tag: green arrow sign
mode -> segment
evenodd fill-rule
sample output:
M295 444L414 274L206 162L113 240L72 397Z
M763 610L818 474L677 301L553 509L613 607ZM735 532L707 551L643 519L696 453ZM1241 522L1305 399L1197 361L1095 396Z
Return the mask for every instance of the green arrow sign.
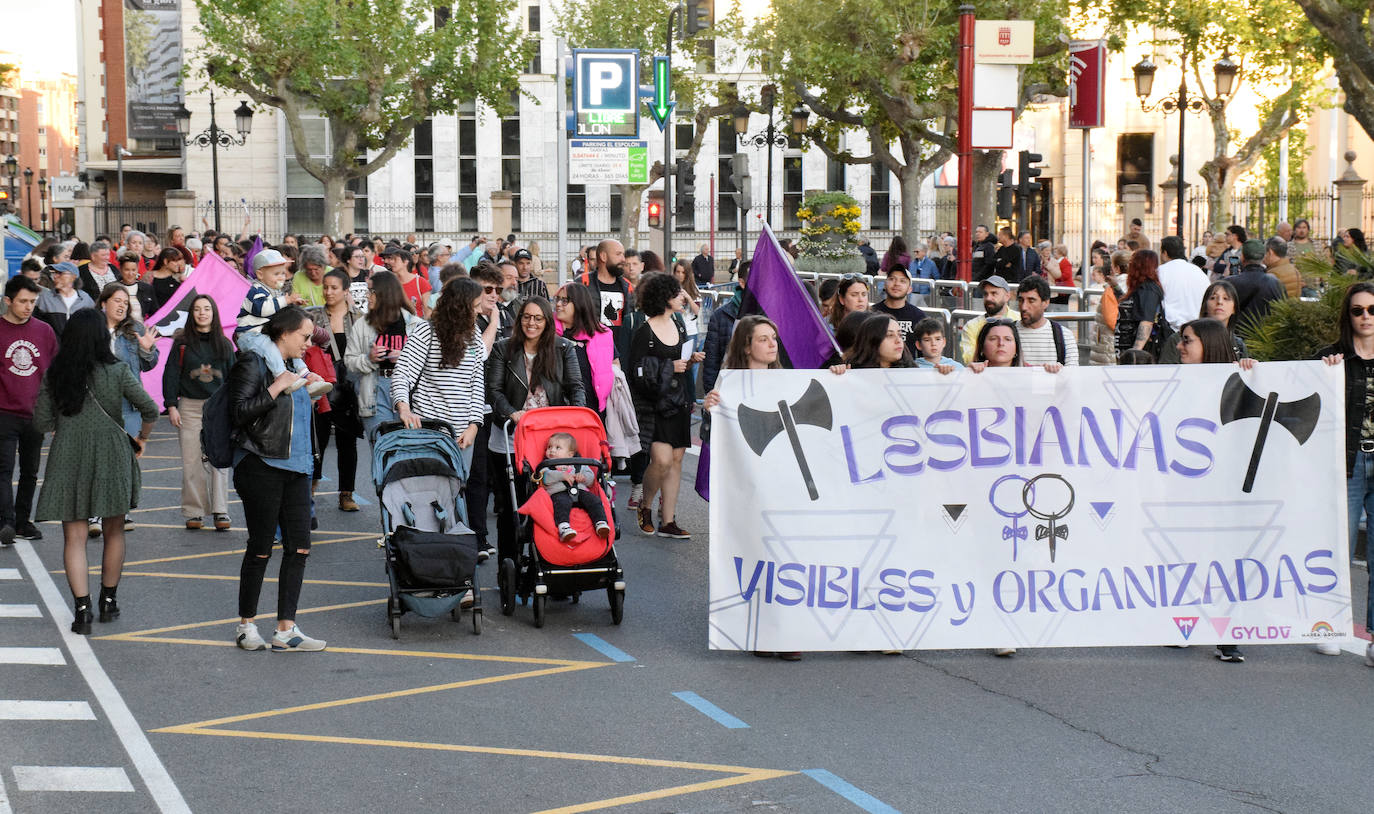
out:
M670 82L669 59L665 56L655 56L653 68L654 86L654 97L649 106L651 116L660 129L664 130L675 106L675 102L670 101Z

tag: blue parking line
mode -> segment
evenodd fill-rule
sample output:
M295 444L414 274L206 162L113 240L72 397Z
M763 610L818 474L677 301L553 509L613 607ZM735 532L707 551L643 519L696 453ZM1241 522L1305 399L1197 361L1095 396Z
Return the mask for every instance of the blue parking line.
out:
M681 700L728 729L737 729L750 728L748 724L708 701L694 692L683 691L673 693L674 697Z
M824 769L809 769L801 772L849 801L859 808L871 814L901 814L898 810L886 804L834 774Z
M613 661L623 663L636 661L636 659L597 636L590 633L577 633L571 635Z
M358 504L362 506L370 506L373 504L371 502L360 494L355 492L353 496L353 500Z

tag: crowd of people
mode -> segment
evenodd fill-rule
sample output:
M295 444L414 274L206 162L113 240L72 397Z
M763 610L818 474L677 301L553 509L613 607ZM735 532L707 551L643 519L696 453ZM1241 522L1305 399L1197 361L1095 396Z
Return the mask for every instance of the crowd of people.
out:
M212 296L196 295L166 354L161 405L179 436L183 472L181 504L186 530L229 530L229 478L244 501L248 538L241 567L237 645L247 650L319 650L326 644L301 632L294 619L319 508L315 497L330 439L336 448L339 512L354 512L359 443L385 422L446 421L467 461L467 516L482 548L505 559L518 557L516 510L504 481L513 425L530 409L585 405L600 414L615 458L632 485L627 505L639 534L689 540L677 514L684 454L696 433L707 441L721 370L781 367L778 325L745 309L751 262L739 255L721 270L705 245L694 258L672 261L607 240L579 251L568 282L550 288L536 245L476 236L466 243L291 236L255 252L247 237L172 229L165 240L130 229L89 243L49 241L6 286L0 340L11 363L0 375L0 543L42 538L33 521L61 520L78 633L90 633L92 618L113 619L129 509L138 505L138 459L159 410L138 383L159 362L158 333L143 322L173 298L187 271L212 252L252 281L230 327ZM1034 366L1051 373L1080 364L1253 364L1237 326L1263 317L1272 301L1302 295L1306 284L1288 258L1317 250L1303 221L1262 241L1235 225L1189 250L1177 235L1152 242L1137 220L1114 246L1099 242L1078 271L1064 247L1007 229L977 228L970 255L978 314L957 325L922 310L938 294L933 282L957 277L959 250L948 233L865 253L869 274L836 275L808 284L839 349L826 364L835 374L866 368L930 368L940 373ZM1320 356L1347 371L1349 538L1353 556L1362 509L1374 512L1374 404L1364 385L1374 372L1374 283L1359 283L1349 289L1338 342ZM211 400L227 381L228 415L237 432L232 467L214 468L200 446ZM264 640L254 622L272 546L282 542L276 632ZM1086 294L1097 291L1093 324L1081 337L1050 316L1055 306ZM100 596L93 611L86 581L86 539L104 537ZM33 509L39 453L45 431L55 434L49 467L70 467L69 477L49 478ZM1340 242L1363 253L1363 234L1350 228ZM1244 661L1238 647L1220 646L1219 659ZM1336 252L1336 268L1350 268L1349 252ZM489 539L489 511L495 515L495 541ZM9 479L18 458L18 491Z

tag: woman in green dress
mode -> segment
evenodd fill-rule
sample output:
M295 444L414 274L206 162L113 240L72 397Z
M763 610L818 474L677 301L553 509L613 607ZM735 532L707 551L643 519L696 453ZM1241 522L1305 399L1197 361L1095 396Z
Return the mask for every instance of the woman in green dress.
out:
M120 615L115 596L124 560L124 517L138 503L141 475L138 461L159 412L128 366L116 359L110 349L110 335L101 312L89 309L73 313L67 324L60 349L44 380L35 409L34 426L41 433L54 433L35 517L39 521L62 520L65 544L64 565L75 603L73 633L90 634L92 617L87 566L87 517L101 517L105 528L99 606L100 622L109 622ZM120 419L122 403L127 400L142 416L142 427L133 444Z

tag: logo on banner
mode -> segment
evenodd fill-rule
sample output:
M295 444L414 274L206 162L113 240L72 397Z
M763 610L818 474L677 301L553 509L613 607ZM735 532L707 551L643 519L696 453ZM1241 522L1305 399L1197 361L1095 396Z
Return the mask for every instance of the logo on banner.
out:
M1075 500L1075 494L1072 486L1062 475L1047 473L1032 478L1026 482L1022 489L1022 500L1028 514L1040 520L1045 521L1046 525L1037 525L1035 531L1035 541L1048 540L1051 563L1055 561L1057 540L1067 541L1069 530L1067 524L1060 525L1058 521L1068 515L1072 510ZM1067 491L1067 500L1062 503L1061 508L1051 511L1044 508L1039 509L1035 507L1035 484L1046 479L1060 482Z
M799 469L812 501L819 500L819 494L801 444L798 425L815 426L829 431L832 427L833 415L830 400L823 386L813 378L807 389L797 401L789 405L785 399L778 402L776 411L766 411L740 406L737 412L737 420L745 440L756 455L761 457L771 442L780 434L785 432L790 442Z
M968 515L967 508L967 504L942 504L942 516L952 532L957 534L964 523Z
M1188 640L1196 626L1200 617L1173 617L1173 620L1184 639Z
M1320 639L1333 638L1342 638L1341 634L1337 632L1329 622L1323 620L1314 624L1309 634L1303 634L1303 638L1316 638Z
M1279 402L1277 392L1269 392L1265 398L1253 391L1242 380L1239 373L1232 373L1221 392L1220 413L1222 425L1247 418L1260 418L1260 423L1243 486L1244 493L1251 492L1270 426L1275 422L1289 431L1300 445L1304 445L1315 429L1321 410L1321 400L1317 392L1293 402Z
M1000 477L993 483L990 489L988 499L995 513L1010 520L1010 525L1004 525L1001 532L1002 541L1010 540L1012 544L1012 560L1016 561L1018 557L1018 542L1028 540L1028 531L1027 527L1020 525L1020 519L1028 515L1028 510L1024 508L1024 497L1022 501L1022 510L1018 512L1005 510L997 502L998 488L1008 481L1026 483L1026 479L1018 475L1013 474Z

